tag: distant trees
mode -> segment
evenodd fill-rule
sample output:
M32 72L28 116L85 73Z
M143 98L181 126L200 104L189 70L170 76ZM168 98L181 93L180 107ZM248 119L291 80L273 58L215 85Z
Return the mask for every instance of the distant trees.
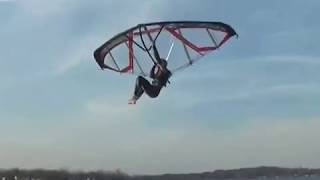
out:
M278 177L287 177L310 176L319 176L320 180L320 169L313 169L299 168L291 169L287 168L271 167L258 167L254 168L245 168L229 170L218 170L211 172L200 173L190 174L170 174L158 176L148 176L132 177L136 180L211 180L244 179L253 179L262 177L263 179Z
M247 168L228 170L218 170L211 172L188 174L169 174L150 176L130 176L120 170L112 171L105 171L83 172L85 171L72 172L63 169L59 170L46 170L42 169L28 170L15 169L5 170L0 170L0 180L202 180L207 179L213 180L236 179L257 178L261 177L265 178L282 177L314 176L320 176L320 169L313 169L299 168L291 169L287 168L271 167L259 167L255 168Z
M0 170L0 180L125 180L129 179L129 175L128 175L120 170L112 171L106 171L84 172L81 171L77 172L70 172L66 170L46 170L42 169L30 170L10 169L12 170Z

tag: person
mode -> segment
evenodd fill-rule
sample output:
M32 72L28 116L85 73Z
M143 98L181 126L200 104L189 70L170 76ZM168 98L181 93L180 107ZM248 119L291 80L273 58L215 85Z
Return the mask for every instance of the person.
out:
M172 74L167 68L167 61L159 56L159 53L155 44L154 42L153 45L153 49L156 62L151 69L150 74L150 78L152 78L152 83L151 83L145 78L141 76L137 76L136 83L133 97L129 100L128 104L136 104L136 101L142 96L144 92L150 97L152 98L156 98L159 94L162 88L166 86Z

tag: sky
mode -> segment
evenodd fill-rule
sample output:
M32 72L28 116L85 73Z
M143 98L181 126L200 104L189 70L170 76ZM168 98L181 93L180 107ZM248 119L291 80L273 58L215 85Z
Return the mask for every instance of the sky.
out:
M182 0L142 0L138 1L122 0L57 0L53 1L33 0L0 0L0 168L66 168L72 170L109 170L120 169L130 174L187 173L266 165L270 166L303 167L319 168L320 146L318 138L320 134L320 50L318 33L320 29L319 17L320 2L316 0L271 0L267 1L245 0L241 1L219 0L188 1ZM231 39L225 46L215 53L208 55L195 65L174 75L169 86L163 90L158 98L153 100L144 95L134 107L126 104L132 93L136 76L120 75L109 71L101 72L93 58L93 51L114 35L140 23L171 20L221 21L231 25L239 35L238 39Z

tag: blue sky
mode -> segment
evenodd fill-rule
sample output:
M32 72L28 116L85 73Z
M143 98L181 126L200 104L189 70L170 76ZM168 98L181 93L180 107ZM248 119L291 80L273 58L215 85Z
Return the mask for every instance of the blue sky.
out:
M23 168L62 168L91 170L100 169L110 170L119 168L131 174L183 173L206 171L223 168L234 168L263 165L319 167L320 144L317 139L320 135L318 128L320 124L320 58L319 37L320 25L318 21L320 2L314 0L303 1L294 0L246 1L213 0L193 1L175 0L140 0L139 2L126 0L109 1L95 0L58 0L52 1L30 0L0 1L0 123L0 168L18 167ZM239 39L233 39L216 53L209 55L196 65L174 75L170 86L163 90L158 99L150 99L143 95L137 106L127 106L127 100L132 94L135 77L100 71L94 61L92 54L95 49L115 34L137 24L164 20L189 20L222 21L232 25L239 35Z

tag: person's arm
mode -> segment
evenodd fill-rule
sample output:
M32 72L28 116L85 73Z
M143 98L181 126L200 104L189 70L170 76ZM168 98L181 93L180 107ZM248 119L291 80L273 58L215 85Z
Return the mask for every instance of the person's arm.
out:
M154 79L155 77L155 73L154 73L156 65L154 65L150 71L150 78Z
M157 62L157 63L161 64L161 60L162 61L160 57L159 53L155 44L154 42L153 44L153 49L155 58Z

